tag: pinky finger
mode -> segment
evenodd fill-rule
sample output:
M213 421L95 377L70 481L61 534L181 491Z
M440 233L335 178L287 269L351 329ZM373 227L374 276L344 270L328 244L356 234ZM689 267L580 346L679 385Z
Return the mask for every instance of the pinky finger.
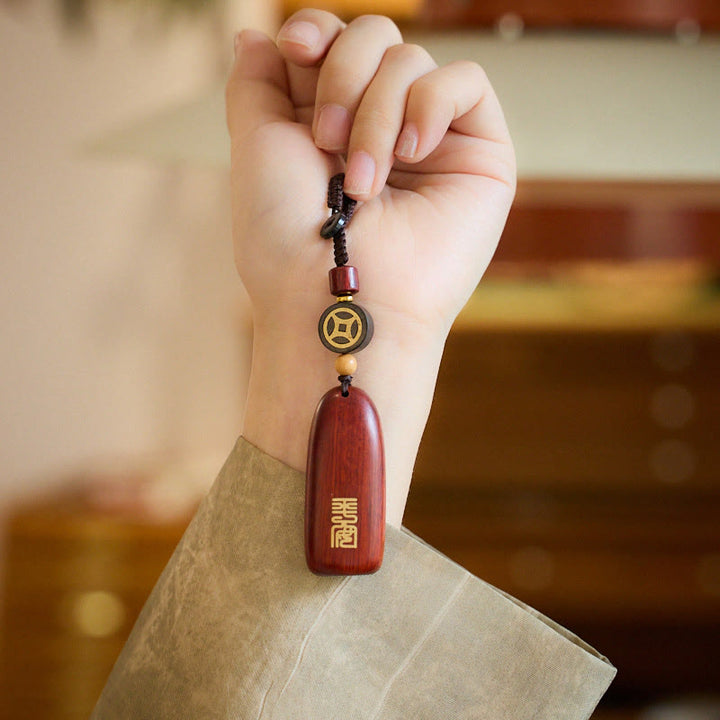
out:
M467 61L457 61L432 71L415 81L409 91L403 127L395 147L395 155L404 162L413 163L423 160L438 146L449 129L468 136L500 143L511 143L510 136L501 107L493 89L483 69L475 63Z

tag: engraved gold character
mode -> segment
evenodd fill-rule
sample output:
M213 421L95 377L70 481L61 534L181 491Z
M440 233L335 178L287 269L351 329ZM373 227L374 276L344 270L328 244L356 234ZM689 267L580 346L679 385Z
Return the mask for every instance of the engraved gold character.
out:
M357 498L333 498L331 506L331 548L339 548L352 549L357 548L358 534L357 524L358 520Z

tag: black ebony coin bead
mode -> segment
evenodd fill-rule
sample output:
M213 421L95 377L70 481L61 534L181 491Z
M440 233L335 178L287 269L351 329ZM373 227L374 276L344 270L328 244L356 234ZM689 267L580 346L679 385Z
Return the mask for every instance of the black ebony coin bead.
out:
M372 338L373 332L373 322L369 313L356 303L343 301L331 305L322 313L318 325L319 337L324 346L334 352L342 354L358 351L366 347Z

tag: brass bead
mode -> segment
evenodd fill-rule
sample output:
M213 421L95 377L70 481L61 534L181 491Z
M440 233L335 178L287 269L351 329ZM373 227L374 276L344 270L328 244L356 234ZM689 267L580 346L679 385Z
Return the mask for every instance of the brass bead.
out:
M353 300L353 296L349 294L344 294L346 295L338 295L337 297L337 301L340 302L352 302Z
M353 375L357 368L357 359L351 354L341 354L336 358L335 365L336 372L340 375Z

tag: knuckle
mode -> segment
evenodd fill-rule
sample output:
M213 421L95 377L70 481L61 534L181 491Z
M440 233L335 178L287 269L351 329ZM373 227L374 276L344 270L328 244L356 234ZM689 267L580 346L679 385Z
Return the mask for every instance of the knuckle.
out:
M464 74L473 78L474 82L484 85L490 84L489 83L488 77L483 67L477 63L469 60L458 60L451 63L449 66Z
M513 195L515 194L517 185L517 172L514 154L508 153L507 155L496 158L496 162L494 175L498 181L506 185Z
M288 25L293 22L302 20L323 23L332 23L339 20L333 14L325 10L314 8L301 8L293 13L285 22L284 25Z
M423 104L434 106L443 102L447 96L447 91L444 85L431 76L423 76L415 81L412 86L411 91Z
M397 131L397 120L389 115L382 107L372 107L364 109L359 115L358 120L358 124L363 127L373 135L390 133Z
M322 86L322 90L318 97L318 103L334 102L344 106L351 106L355 104L354 99L358 92L358 88L364 86L366 79L359 68L349 68L342 58L329 58L323 68L325 79Z
M397 38L398 43L402 41L402 37L400 31L395 23L387 17L379 15L368 14L359 16L351 22L349 27L357 28L369 32L380 33L384 36Z
M425 62L429 59L429 55L425 49L418 45L410 43L401 43L389 47L385 54L386 58L392 62L409 63L416 63L420 61Z
M515 193L517 181L517 170L514 151L512 144L502 145L484 143L476 148L472 154L472 162L477 168L481 168L482 174L497 181L506 186L511 193Z

